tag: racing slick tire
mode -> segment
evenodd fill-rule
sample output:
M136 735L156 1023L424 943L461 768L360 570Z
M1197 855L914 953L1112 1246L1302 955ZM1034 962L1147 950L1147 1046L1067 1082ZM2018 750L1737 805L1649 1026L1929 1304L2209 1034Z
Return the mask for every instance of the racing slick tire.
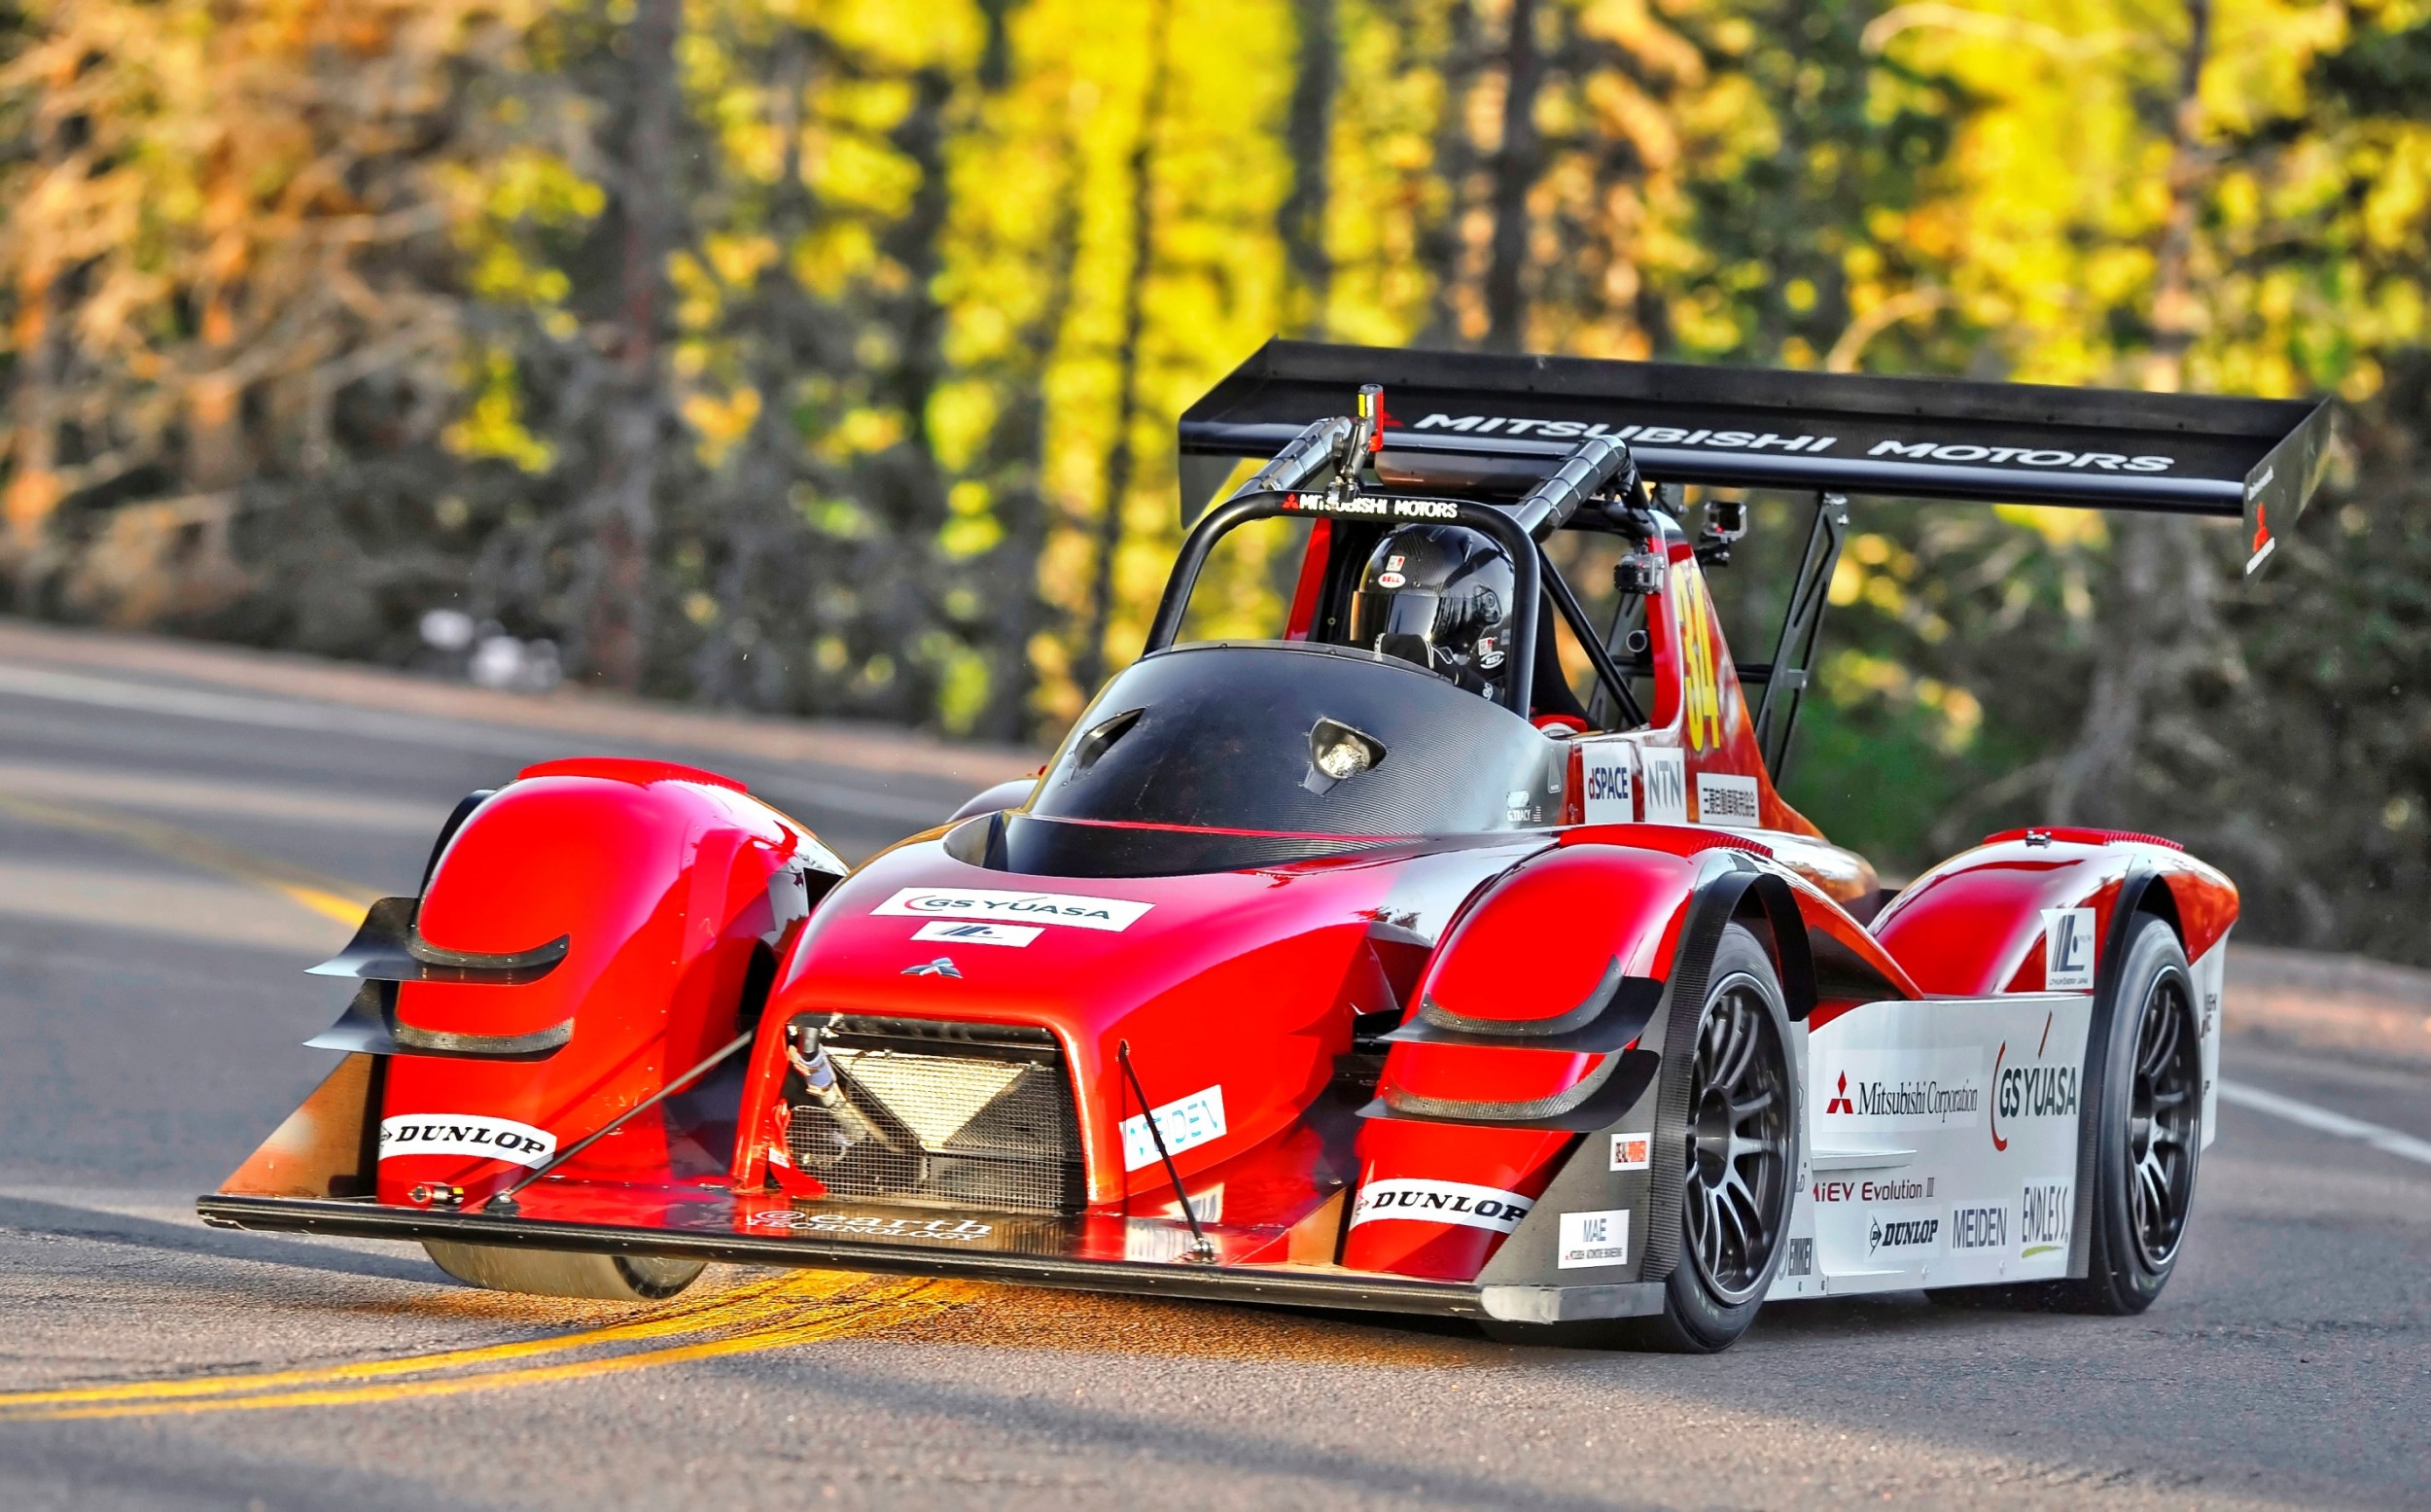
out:
M2063 1281L1929 1291L1927 1297L1945 1306L2007 1308L2127 1316L2141 1313L2158 1298L2176 1263L2195 1188L2201 1140L2202 1073L2196 998L2189 967L2176 933L2165 920L2146 916L2137 923L2118 979L2117 1010L2112 1014L2098 1108L2089 1108L2092 1167L2088 1276Z
M1675 1024L1666 1045L1687 1046L1686 1055L1665 1055L1664 1076L1685 1076L1687 1119L1680 1249L1665 1284L1665 1308L1653 1317L1557 1324L1493 1324L1486 1331L1500 1342L1696 1354L1717 1353L1735 1342L1754 1320L1780 1259L1794 1194L1804 1110L1789 1050L1791 1028L1778 972L1769 951L1748 929L1734 923L1723 931L1707 976L1708 988L1692 1024Z
M1735 923L1724 930L1709 967L1706 997L1691 1033L1666 1040L1690 1047L1688 1056L1665 1058L1688 1076L1688 1120L1680 1250L1666 1283L1666 1309L1651 1318L1629 1320L1623 1336L1635 1349L1706 1354L1727 1348L1751 1326L1782 1255L1799 1165L1803 1110L1790 1050L1790 1021L1773 956L1749 930Z
M706 1266L703 1261L652 1256L574 1252L426 1240L423 1245L431 1259L447 1274L476 1287L526 1294L632 1302L663 1301L687 1289Z

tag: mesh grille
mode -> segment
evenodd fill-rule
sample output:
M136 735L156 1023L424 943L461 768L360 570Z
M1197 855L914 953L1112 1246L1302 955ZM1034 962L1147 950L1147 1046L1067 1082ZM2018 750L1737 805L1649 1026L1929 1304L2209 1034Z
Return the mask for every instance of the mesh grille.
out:
M924 1201L1013 1212L1067 1213L1086 1203L1079 1136L1069 1075L1059 1051L1031 1042L978 1043L945 1039L951 1028L898 1021L839 1020L825 1036L840 1085L860 1118L841 1117L793 1084L788 1143L796 1162L840 1197Z

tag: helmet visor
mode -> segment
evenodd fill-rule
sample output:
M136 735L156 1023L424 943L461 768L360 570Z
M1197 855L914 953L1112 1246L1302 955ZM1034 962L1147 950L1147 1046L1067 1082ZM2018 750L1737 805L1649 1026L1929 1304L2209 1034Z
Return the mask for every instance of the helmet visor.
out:
M1364 589L1353 593L1350 638L1355 645L1405 659L1431 669L1435 665L1434 645L1442 595L1422 589L1404 588L1395 590Z

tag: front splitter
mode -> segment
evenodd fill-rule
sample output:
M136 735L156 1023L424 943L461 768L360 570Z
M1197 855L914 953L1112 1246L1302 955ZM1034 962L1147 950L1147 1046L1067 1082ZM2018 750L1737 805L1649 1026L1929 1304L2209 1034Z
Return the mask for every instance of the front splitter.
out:
M645 1228L384 1206L371 1202L213 1194L197 1199L197 1212L207 1224L231 1228L407 1241L429 1240L591 1252L664 1255L756 1265L832 1268L973 1280L1116 1293L1451 1317L1509 1316L1490 1304L1488 1292L1509 1290L1291 1265L1203 1265L1181 1260L1113 1261L998 1251L958 1250L941 1244L903 1245L793 1230L782 1236Z

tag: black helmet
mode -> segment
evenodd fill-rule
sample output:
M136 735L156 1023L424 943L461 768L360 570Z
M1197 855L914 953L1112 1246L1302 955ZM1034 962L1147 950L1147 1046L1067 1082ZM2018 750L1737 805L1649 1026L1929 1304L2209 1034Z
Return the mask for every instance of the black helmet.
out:
M1367 560L1351 606L1350 641L1356 646L1408 660L1450 679L1468 690L1491 694L1508 658L1515 574L1506 552L1482 533L1457 525L1409 525L1387 533Z

